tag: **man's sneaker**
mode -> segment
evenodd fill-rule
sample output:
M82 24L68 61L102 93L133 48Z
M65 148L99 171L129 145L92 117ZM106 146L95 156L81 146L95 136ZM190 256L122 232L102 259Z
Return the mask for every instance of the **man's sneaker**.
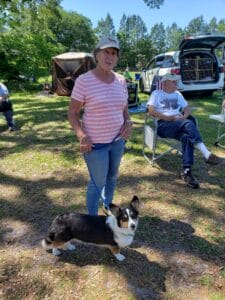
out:
M15 126L9 126L8 130L11 131L16 131L16 130Z
M181 178L185 181L187 185L194 189L196 189L200 187L198 180L192 176L191 170L189 170L187 171L185 173L185 171L181 173Z
M204 161L207 163L213 165L220 165L225 163L225 162L224 158L219 157L212 153L211 153L208 159Z

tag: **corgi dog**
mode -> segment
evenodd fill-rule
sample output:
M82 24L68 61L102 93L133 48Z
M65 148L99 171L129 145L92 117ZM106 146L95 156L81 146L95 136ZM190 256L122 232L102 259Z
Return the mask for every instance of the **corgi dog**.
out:
M120 249L129 246L133 241L135 232L138 224L139 206L140 202L137 196L134 196L130 203L129 207L123 208L114 204L110 204L106 216L100 215L90 215L73 212L62 214L56 217L51 224L49 228L46 236L42 241L42 247L46 249L52 249L52 253L57 256L61 254L60 248L64 248L67 250L75 250L75 246L70 241L74 239L82 242L94 244L106 247L110 249L112 253L118 261L123 261L126 257L120 253Z

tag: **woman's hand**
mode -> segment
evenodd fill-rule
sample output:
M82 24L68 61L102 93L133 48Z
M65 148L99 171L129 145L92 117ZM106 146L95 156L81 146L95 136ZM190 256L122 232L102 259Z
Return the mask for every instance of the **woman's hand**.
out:
M83 153L89 152L92 151L93 144L92 143L90 139L87 135L85 135L79 140L80 142L80 152Z
M185 119L184 115L182 114L178 114L173 116L174 120L173 118L174 121L179 120Z
M163 120L167 121L171 121L182 120L186 118L183 114L176 114L178 115L169 116L165 116Z
M126 140L131 136L132 128L132 124L133 124L131 120L126 120L122 128L120 133L120 137L124 138Z

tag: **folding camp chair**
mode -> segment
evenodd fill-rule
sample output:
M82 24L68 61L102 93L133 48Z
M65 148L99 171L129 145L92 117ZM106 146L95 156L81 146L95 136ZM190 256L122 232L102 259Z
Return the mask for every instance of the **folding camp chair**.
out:
M148 162L153 166L154 166L155 162L166 154L173 151L176 151L176 153L181 154L181 142L174 139L164 138L160 137L157 133L158 127L156 118L155 118L151 116L146 111L144 126L144 132L143 147L142 149L143 155ZM150 150L150 153L146 150Z
M153 167L155 163L155 162L168 153L174 151L178 154L181 155L182 148L181 146L181 142L175 139L161 137L157 134L158 128L157 119L151 116L150 116L148 112L146 112L144 124L144 131L143 146L142 151L143 155ZM161 86L160 81L155 80L155 88L157 89L161 89ZM192 120L195 124L197 127L197 119L192 116L187 117ZM150 153L146 150L150 150Z
M217 137L215 144L215 146L223 148L225 148L225 113L225 92L223 95L222 89L220 92L223 97L223 100L221 110L221 114L211 115L210 114L209 118L217 121L218 122Z

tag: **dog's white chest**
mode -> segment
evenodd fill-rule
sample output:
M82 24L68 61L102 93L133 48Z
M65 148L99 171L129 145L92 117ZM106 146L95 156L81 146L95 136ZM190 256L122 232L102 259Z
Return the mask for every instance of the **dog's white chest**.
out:
M119 247L121 248L129 246L133 241L133 235L117 234L115 236L115 240Z

